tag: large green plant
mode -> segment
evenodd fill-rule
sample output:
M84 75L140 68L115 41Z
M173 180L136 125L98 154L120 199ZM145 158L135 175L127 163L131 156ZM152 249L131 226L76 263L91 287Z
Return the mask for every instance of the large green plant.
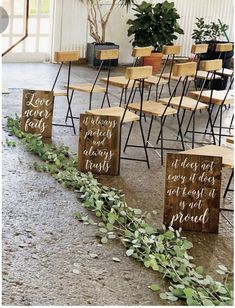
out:
M196 18L196 24L195 22L196 27L197 28L193 29L192 38L194 39L195 43L209 42L213 42L217 41L222 37L226 37L227 39L226 32L227 28L228 30L228 25L225 24L221 22L217 23L213 22L209 23L210 24L205 23L204 18Z
M173 2L164 1L163 3L159 3L153 4L143 1L140 5L135 4L133 9L136 13L133 15L137 18L133 19L130 19L126 22L129 26L128 32L128 36L135 35L132 41L132 45L141 47L148 46L153 46L154 50L161 51L164 45L171 45L176 38L177 40L177 34L184 34L183 29L179 25L177 20L181 17L178 14Z

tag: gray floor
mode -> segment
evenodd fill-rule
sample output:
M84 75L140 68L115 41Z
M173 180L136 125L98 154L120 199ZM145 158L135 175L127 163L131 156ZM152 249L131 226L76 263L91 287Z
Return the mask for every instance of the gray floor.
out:
M147 285L153 282L159 283L164 290L167 284L160 277L129 258L125 257L125 251L117 241L100 247L95 237L95 227L79 224L71 215L77 210L86 212L77 201L74 194L64 189L46 174L39 174L34 171L32 166L36 158L25 152L20 145L15 148L3 147L3 271L4 275L3 288L3 305L169 305L166 301L160 300L159 296L148 290ZM145 163L122 160L120 177L99 177L102 183L124 190L128 205L150 211L154 209L158 213L154 222L159 227L162 223L164 188L164 168L160 163L159 153L150 149L149 154L151 169L148 169ZM3 97L2 116L21 114L21 103L22 89L50 89L58 68L56 64L12 64L3 64L3 82L11 92ZM216 277L214 270L221 263L229 267L233 265L233 229L224 217L220 214L219 234L212 234L189 232L183 232L194 245L191 253L196 264L205 266L206 272ZM53 126L53 142L68 145L75 154L78 146L78 136L74 136L71 128L54 127ZM72 67L72 83L93 81L97 70L83 66ZM88 109L88 95L84 93L76 93L73 102L73 115L78 115ZM66 103L64 97L56 98L54 113L54 121L63 123L66 110ZM118 105L121 90L111 87L110 91L111 105ZM166 134L171 137L176 135L174 117L167 124ZM221 199L221 206L233 207L233 193L229 192L225 200ZM197 115L197 127L204 127L208 115L203 112ZM222 194L227 183L231 170L224 170L222 176ZM154 121L152 139L153 143L159 131L159 121ZM94 95L93 108L100 107L102 95ZM228 123L233 112L233 107L224 111L224 119ZM143 150L134 151L128 148L128 155L143 157ZM139 141L138 125L136 125L132 138ZM112 72L113 76L121 74L124 68L118 68ZM111 260L113 256L119 257L122 262L116 263ZM92 259L89 254L94 252L98 253L98 259ZM223 213L228 219L233 220L233 213ZM65 71L59 83L62 87L65 79ZM123 129L125 139L129 125L125 125ZM146 131L149 123L148 117L143 125ZM168 96L168 92L165 88L162 96ZM203 137L203 141L210 142L209 137ZM3 130L3 144L7 135ZM76 120L77 132L80 122ZM79 274L73 272L77 266ZM223 145L227 144L223 138ZM186 146L190 149L190 143Z

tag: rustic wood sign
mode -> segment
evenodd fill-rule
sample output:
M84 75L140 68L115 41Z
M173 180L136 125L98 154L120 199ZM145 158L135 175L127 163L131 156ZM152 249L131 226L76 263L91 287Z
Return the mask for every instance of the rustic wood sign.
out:
M220 198L222 159L223 158L219 157L185 154L179 154L167 153L166 169L165 188L164 213L164 224L172 227L176 229L180 227L184 230L218 233L219 218Z
M24 89L23 92L22 111L21 130L28 133L36 134L40 134L46 138L51 138L52 132L52 126L53 104L53 92L49 91L28 90Z
M119 175L120 157L120 117L112 116L100 116L85 114L81 114L80 117L79 149L78 169L83 172L90 172L98 174L115 175Z

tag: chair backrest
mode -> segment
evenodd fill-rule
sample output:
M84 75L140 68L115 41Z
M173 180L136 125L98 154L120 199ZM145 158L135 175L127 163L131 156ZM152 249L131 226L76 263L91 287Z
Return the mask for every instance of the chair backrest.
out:
M191 52L191 53L195 54L199 54L206 53L208 50L208 44L194 44L196 45L192 45Z
M117 49L109 49L105 50L98 50L96 54L96 58L100 60L109 60L118 59L119 55L119 50Z
M231 51L233 47L232 43L218 43L220 44L216 44L216 52L227 52Z
M222 59L217 59L213 60L205 60L200 62L200 69L204 71L210 72L214 71L219 70L222 68Z
M67 97L69 94L70 76L71 74L71 63L75 61L78 61L79 57L79 52L77 51L56 51L54 54L54 61L61 64L59 68L55 79L53 85L51 89L51 91L53 91L55 87L59 76L64 62L69 62L67 80Z
M79 57L79 52L77 51L56 51L54 54L54 61L58 63L63 62L67 62L78 61Z
M150 56L152 51L152 47L150 46L148 47L134 47L132 51L132 57L137 58L148 56Z
M152 66L141 66L139 67L130 67L126 68L125 74L125 78L131 80L141 79L150 78L148 77L152 76Z
M179 45L165 45L163 48L163 54L166 55L175 55L179 54L181 50L181 46Z
M184 63L174 64L172 74L173 72L173 76L179 77L194 76L196 75L197 63L195 62L188 62Z

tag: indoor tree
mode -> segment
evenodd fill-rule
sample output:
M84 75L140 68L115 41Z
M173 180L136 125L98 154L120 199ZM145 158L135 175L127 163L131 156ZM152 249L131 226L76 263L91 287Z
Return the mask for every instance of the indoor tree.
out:
M106 42L106 35L107 25L110 17L116 5L120 4L118 5L125 6L127 9L133 2L134 4L135 0L111 0L111 2L110 6L106 12L102 9L103 4L101 0L86 0L88 12L88 16L89 30L90 36L94 39L96 43L98 43L102 44Z

